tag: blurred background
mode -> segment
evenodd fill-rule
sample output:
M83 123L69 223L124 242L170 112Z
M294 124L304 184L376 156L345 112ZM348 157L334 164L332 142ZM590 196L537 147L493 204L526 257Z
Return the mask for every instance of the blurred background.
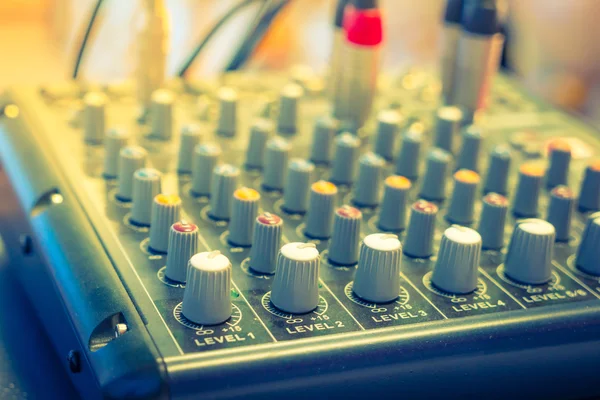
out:
M507 6L506 27L508 38L507 63L529 89L554 103L583 113L596 123L600 123L600 40L600 25L596 21L600 11L600 0L505 0ZM67 79L71 71L79 38L96 0L1 0L0 5L0 87L9 84L47 82ZM307 64L320 71L327 65L331 42L331 18L334 0L293 0L276 19L269 34L259 47L249 66L253 68L285 68L298 63ZM436 64L440 22L445 0L381 0L385 15L386 32L383 69L395 69L407 64ZM131 76L134 70L133 46L136 31L139 27L140 0L106 0L97 21L82 67L82 79L93 81L119 81ZM167 0L171 29L168 73L173 75L207 28L238 0ZM190 72L189 77L206 77L220 72L232 55L256 9L253 4L230 20L198 58Z

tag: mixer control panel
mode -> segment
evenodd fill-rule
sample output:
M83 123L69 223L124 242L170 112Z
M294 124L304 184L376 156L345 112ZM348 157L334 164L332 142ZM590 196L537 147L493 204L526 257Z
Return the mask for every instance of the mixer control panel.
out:
M53 156L144 319L149 333L166 363L185 363L188 357L246 349L260 354L289 342L314 344L329 337L341 340L418 327L437 326L494 315L497 321L559 306L581 304L582 309L600 302L600 137L584 124L524 94L506 77L497 77L489 109L470 123L464 123L460 108L438 105L439 83L426 71L410 69L397 75L383 77L372 117L360 128L331 118L322 78L315 76L290 82L286 76L230 74L219 82L173 83L153 94L148 118L140 119L132 90L125 84L95 88L71 85L16 90L4 100L21 111L21 117L46 121L43 131L34 134Z
M597 301L600 295L596 256L600 177L596 139L584 128L571 126L561 114L527 99L501 78L490 111L470 125L461 124L461 111L455 107L438 107L434 101L437 84L425 72L409 71L393 79L390 89L379 98L377 118L357 131L328 116L318 79L265 87L260 79L232 75L222 87L197 94L190 87L161 89L152 95L152 116L145 124L138 121L127 90L118 86L82 92L80 87L51 88L36 95L39 104L55 114L63 135L51 138L57 148L65 151L80 174L77 184L120 245L131 267L149 295L180 354L338 334L549 306L566 302Z

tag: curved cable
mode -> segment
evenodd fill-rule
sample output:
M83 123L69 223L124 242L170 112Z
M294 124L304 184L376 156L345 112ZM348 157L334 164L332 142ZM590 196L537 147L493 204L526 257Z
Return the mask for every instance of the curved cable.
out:
M277 16L289 2L289 0L281 0L265 8L257 23L251 28L239 47L237 51L225 69L225 71L233 71L239 69L247 62L258 45L265 36L273 22Z
M96 20L100 10L103 4L104 0L97 0L97 1L91 12L87 26L80 43L78 52L76 57L74 66L72 74L72 79L77 79L78 77L84 54Z
M242 0L228 10L211 28L200 41L178 71L177 74L178 77L184 77L196 58L212 38L227 21L242 9L258 0ZM266 0L259 0L264 2Z

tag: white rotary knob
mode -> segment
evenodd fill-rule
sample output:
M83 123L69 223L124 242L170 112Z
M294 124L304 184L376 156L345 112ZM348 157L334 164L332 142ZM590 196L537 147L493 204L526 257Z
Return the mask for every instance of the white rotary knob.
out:
M271 302L278 308L286 312L297 314L307 313L313 310L317 307L319 301L318 284L320 259L319 252L316 248L315 244L309 243L294 242L284 245L281 249L278 256L276 270L271 293Z
M232 265L228 258L218 251L198 253L190 258L188 268L182 307L182 313L188 319L198 324L205 325L216 325L224 322L230 318L232 305L230 293L231 289L231 279Z

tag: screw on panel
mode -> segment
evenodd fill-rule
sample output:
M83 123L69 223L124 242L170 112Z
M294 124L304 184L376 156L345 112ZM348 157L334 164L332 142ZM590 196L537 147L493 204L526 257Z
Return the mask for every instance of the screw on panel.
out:
M19 241L21 248L22 253L27 255L32 253L33 251L33 243L32 239L29 235L25 234L21 234L19 238Z
M0 116L5 117L10 119L14 119L18 117L20 113L20 111L19 107L14 104L8 104L3 107L2 107L0 112Z
M79 352L75 350L70 350L67 356L67 360L69 365L69 368L72 373L77 373L81 372L81 357Z
M115 331L114 329L115 337L116 339L128 331L128 327L127 324L123 323L119 323L115 325Z

